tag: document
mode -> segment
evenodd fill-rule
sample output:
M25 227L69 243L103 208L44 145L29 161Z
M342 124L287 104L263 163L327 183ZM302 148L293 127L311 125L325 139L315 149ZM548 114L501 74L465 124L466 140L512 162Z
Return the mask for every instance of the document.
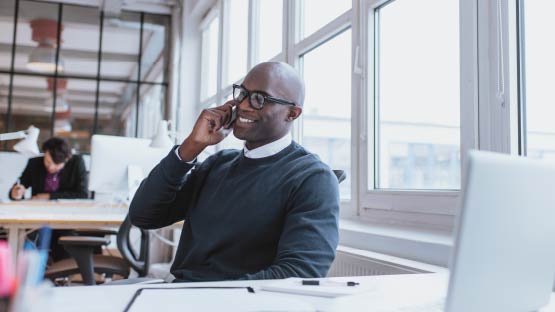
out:
M245 288L231 289L210 289L180 288L176 289L168 288L160 289L144 289L134 300L128 310L132 312L145 312L160 311L161 307L165 312L178 311L290 311L316 311L314 307L303 300L268 294L248 292Z

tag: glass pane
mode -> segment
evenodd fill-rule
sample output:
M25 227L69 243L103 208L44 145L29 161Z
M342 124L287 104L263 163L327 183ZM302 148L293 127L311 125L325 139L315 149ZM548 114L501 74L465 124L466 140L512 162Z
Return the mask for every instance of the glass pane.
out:
M105 81L101 81L99 92L99 104L97 129L95 133L100 134L109 135L124 136L126 132L127 121L131 122L134 126L135 118L134 108L136 105L136 84L132 83L128 83ZM129 129L130 136L135 136L134 128Z
M10 76L6 74L0 74L0 133L10 132L7 126L7 119L6 121L8 106L8 97L10 80ZM4 145L4 142L0 142L0 149L1 151Z
M217 82L218 58L219 44L218 46L219 28L219 18L214 18L209 24L206 29L203 30L202 35L202 40L201 73L201 101L207 98L216 94Z
M156 133L158 129L158 125L161 120L163 120L165 104L165 87L158 85L141 85L141 91L139 121L139 137L151 139Z
M19 13L17 29L15 67L15 71L34 72L53 73L55 69L55 60L56 50L58 15L58 5L51 3L44 3L33 1L20 1ZM61 57L62 61L59 68L63 70L63 57Z
M306 97L303 109L303 130L302 145L312 152L318 154L321 159L333 169L345 170L348 177L340 186L340 192L341 198L350 198L351 180L350 181L351 118L351 30L349 29L313 50L302 57L304 79L306 86ZM326 70L322 72L322 64L326 64Z
M90 76L92 78L96 77L98 64L99 34L100 14L97 8L70 5L64 5L62 19L63 28L60 47L60 56L63 62L65 74Z
M460 181L459 48L458 0L430 0L420 1L396 0L377 10L379 24L376 28L377 43L376 102L377 141L378 188L403 189L460 189ZM373 125L375 120L369 120L368 124ZM369 164L369 168L374 168L373 164ZM372 149L368 153L374 153Z
M225 82L226 85L230 85L238 80L246 74L247 66L248 34L248 16L249 0L233 0L227 2L228 22L229 24L224 29L227 48L224 58L225 59L224 64L227 64Z
M352 8L352 1L340 0L302 0L302 22L303 28L301 37L306 38L348 10Z
M255 0L255 7L258 13L254 15L255 20L254 24L256 48L255 49L255 63L257 63L269 60L278 54L282 51L282 36L283 14L283 0Z
M552 119L555 114L555 107L551 101L553 84L551 78L555 69L555 44L552 40L548 40L555 32L555 21L551 16L555 9L555 2L549 1L523 1L525 8L524 12L525 68L525 96L527 151L529 157L555 160L555 124Z
M0 29L3 29L0 32L0 69L5 70L9 70L11 65L11 55L13 36L13 27L15 8L15 0L4 0L0 2L0 12L2 12L0 20Z
M96 84L96 80L70 79L58 79L57 84L56 112L55 115L54 130L55 136L62 137L68 140L77 153L90 153L90 137L92 132L95 112ZM50 84L53 80L49 78L48 83Z
M141 71L141 80L146 81L153 81L157 80L162 81L166 81L167 63L169 59L168 56L170 49L169 45L170 17L165 15L161 15L145 14L143 37L143 49Z
M109 77L123 79L137 80L138 76L138 61L140 38L140 14L132 12L123 12L118 19L112 18L105 18L103 28L102 50L101 77Z
M53 101L52 98L53 92L48 89L47 79L42 77L33 77L14 75L14 84L12 106L12 115L10 119L11 125L10 131L16 131L25 130L32 125L40 129L38 143L39 148L44 141L51 137L51 122ZM7 141L8 146L8 150L13 150L13 146L19 141L16 140Z

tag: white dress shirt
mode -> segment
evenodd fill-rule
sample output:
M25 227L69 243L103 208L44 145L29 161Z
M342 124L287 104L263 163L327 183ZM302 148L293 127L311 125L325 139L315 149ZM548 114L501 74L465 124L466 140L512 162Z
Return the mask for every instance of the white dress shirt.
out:
M245 157L253 159L262 158L274 155L278 153L290 145L292 141L292 137L289 131L285 136L277 140L254 149L250 150L245 145L243 149Z

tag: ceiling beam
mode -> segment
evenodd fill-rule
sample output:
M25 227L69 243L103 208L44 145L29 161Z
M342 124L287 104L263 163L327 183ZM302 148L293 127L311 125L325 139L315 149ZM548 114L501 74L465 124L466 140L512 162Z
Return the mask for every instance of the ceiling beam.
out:
M96 60L98 57L98 52L68 49L62 47L61 54L64 58L78 59L85 60ZM102 61L111 62L138 62L138 55L120 53L102 52ZM31 53L36 46L31 46L17 45L16 53L26 54L27 55ZM0 43L0 53L11 53L11 49L12 45L5 43Z
M14 86L13 91L14 94L33 95L37 96L43 94L48 94L48 96L52 96L52 92L46 89L39 88L35 87L21 86ZM70 89L66 91L67 96L82 96L84 97L89 96L94 101L96 94L96 90L74 90ZM104 92L100 91L100 97L120 97L121 94L114 92ZM8 92L8 86L4 85L0 85L0 96L6 96Z

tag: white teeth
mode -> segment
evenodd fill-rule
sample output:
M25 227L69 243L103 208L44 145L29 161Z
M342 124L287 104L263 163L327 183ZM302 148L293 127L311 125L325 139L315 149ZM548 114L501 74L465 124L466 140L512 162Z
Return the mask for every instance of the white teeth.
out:
M250 123L254 122L253 120L247 119L240 117L239 116L239 121L242 122L246 123Z

